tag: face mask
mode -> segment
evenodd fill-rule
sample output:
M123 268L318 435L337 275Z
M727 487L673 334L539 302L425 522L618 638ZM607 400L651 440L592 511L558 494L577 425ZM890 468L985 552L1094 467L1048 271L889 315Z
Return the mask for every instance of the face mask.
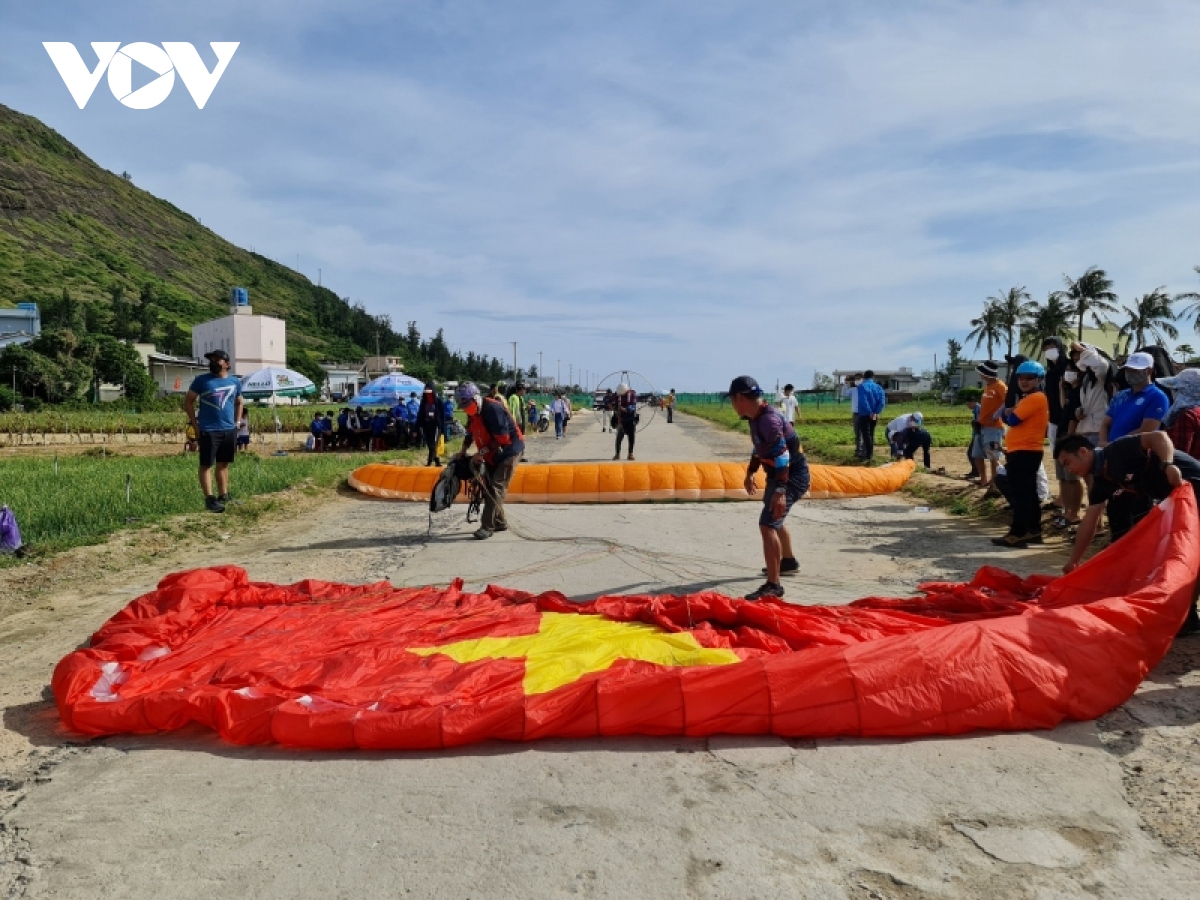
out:
M1047 361L1052 362L1056 361L1059 357L1059 350L1052 348L1045 350L1044 356Z
M220 362L216 361L209 361L209 372L215 375L220 375L221 371L221 366Z
M1126 369L1126 379L1131 387L1142 387L1148 384L1150 380L1150 375L1148 370L1140 370Z
M1069 371L1063 374L1064 380L1069 384L1074 384L1078 379L1078 373L1073 371Z

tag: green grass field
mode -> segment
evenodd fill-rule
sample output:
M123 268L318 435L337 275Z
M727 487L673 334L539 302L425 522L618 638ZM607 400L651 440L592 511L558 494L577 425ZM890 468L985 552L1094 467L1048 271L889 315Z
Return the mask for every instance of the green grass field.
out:
M0 460L0 502L14 509L25 542L35 556L98 542L126 527L147 525L183 513L203 513L202 497L197 482L197 459L195 454L145 457L83 454L58 458L30 457ZM302 485L327 488L341 482L355 467L370 462L415 458L415 450L383 454L293 454L286 457L259 457L249 453L239 456L231 468L231 492L236 499L248 500ZM227 516L256 518L263 510L263 504L252 502L230 506Z
M862 464L854 457L854 441L848 406L844 404L824 404L819 408L806 405L801 411L802 421L796 425L807 455L822 462L841 465ZM966 447L970 444L971 432L968 412L964 406L939 406L922 408L926 429L930 431L934 447ZM748 423L741 420L728 404L683 404L677 408L682 412L692 414L737 431L748 434ZM913 410L915 406L907 405L886 409L877 433L877 445L885 441L883 425L896 416Z

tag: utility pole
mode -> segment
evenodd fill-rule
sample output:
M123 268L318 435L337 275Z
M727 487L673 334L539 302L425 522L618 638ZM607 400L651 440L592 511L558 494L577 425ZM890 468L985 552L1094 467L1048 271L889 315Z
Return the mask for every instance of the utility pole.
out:
M519 379L517 367L517 342L512 340L513 352L514 354L513 359L513 379L514 385Z
M569 364L569 384L573 386L574 384L574 378L573 376L574 368L573 364Z
M542 362L543 352L539 351L538 355L539 355L538 373L539 381L539 386L545 383L540 379L544 379L545 375Z
M322 283L322 272L321 268L318 268L318 286L320 287Z

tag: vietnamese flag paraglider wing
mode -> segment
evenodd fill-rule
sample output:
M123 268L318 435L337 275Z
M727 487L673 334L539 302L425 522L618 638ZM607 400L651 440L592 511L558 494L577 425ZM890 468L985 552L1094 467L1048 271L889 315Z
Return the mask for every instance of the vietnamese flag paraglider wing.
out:
M446 588L395 588L385 583L357 587L309 580L288 586L252 583L239 567L219 567L176 574L114 616L81 648L59 662L51 684L64 724L84 734L148 733L202 723L236 744L277 743L312 748L439 748L479 741L631 734L925 735L1051 727L1065 719L1092 719L1124 701L1167 650L1188 609L1200 559L1200 530L1193 493L1185 487L1150 513L1130 534L1067 577L1020 577L985 567L970 584L927 583L914 598L869 598L841 607L744 602L711 592L680 596L613 596L578 605L555 592L535 596L498 586L470 594L457 582Z

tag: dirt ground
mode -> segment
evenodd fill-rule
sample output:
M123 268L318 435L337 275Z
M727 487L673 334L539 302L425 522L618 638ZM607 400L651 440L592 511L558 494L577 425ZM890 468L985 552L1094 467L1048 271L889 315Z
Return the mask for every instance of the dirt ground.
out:
M230 747L201 731L88 741L62 730L47 688L53 665L111 615L170 571L219 563L242 564L255 579L290 582L309 577L351 582L444 583L460 575L471 589L490 582L587 598L603 593L701 589L741 593L757 585L760 560L754 504L661 504L597 507L512 507L514 532L472 542L458 507L432 521L421 505L373 501L343 492L315 497L296 491L277 518L237 531L219 517L192 516L0 574L0 897L590 896L603 897L1193 897L1200 874L1200 676L1200 639L1181 639L1128 703L1099 720L1032 734L986 734L916 741L782 741L774 738L638 739L495 744L436 754L327 754ZM786 587L793 603L842 603L871 594L904 595L922 580L968 578L981 564L998 563L1018 572L1056 571L1065 557L1056 544L998 557L986 538L999 532L900 496L803 503L791 514L804 572ZM681 415L674 426L657 419L638 438L638 459L745 459L748 439ZM586 412L573 421L567 441L532 436L530 461L607 459L612 440ZM589 536L618 541L622 550L599 549Z

